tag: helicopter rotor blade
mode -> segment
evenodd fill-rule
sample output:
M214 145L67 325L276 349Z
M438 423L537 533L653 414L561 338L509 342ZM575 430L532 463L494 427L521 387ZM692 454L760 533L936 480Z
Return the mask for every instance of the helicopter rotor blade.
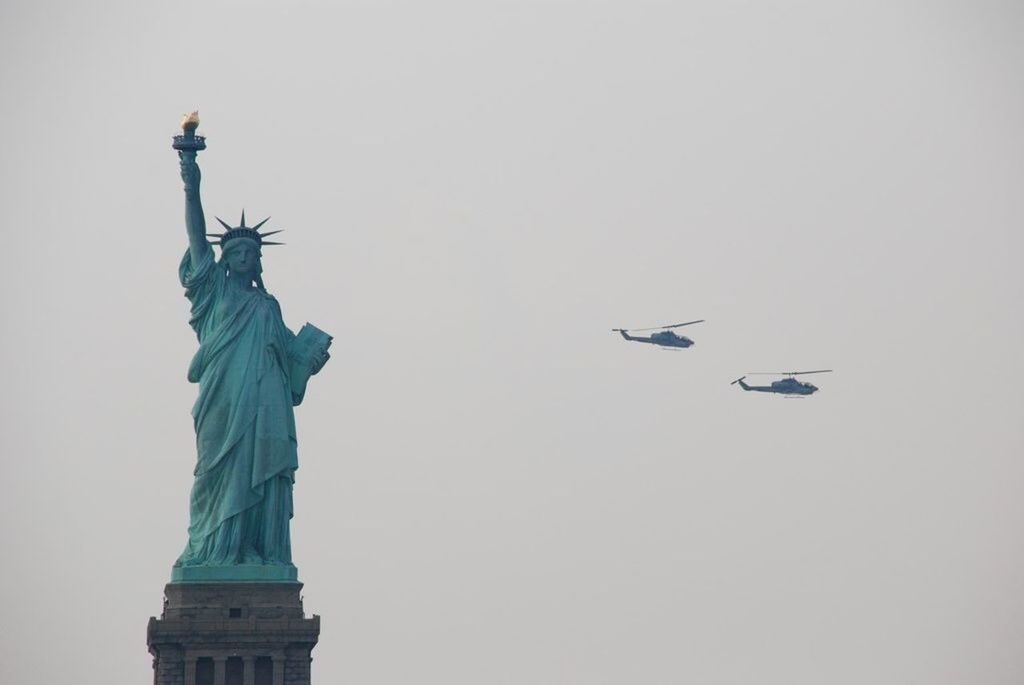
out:
M829 369L827 370L797 371L798 372L751 372L746 375L767 375L788 376L803 375L821 373L833 372L833 370Z
M676 328L695 324L700 323L706 320L695 320L692 321L665 326L666 329L672 328Z
M694 321L653 327L626 329L625 330L636 332L642 332L656 330L663 330L685 326L703 322L706 320L696 320Z

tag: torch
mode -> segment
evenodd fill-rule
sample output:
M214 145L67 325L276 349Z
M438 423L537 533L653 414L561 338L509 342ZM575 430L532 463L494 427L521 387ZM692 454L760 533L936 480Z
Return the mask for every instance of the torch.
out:
M190 114L185 115L181 123L182 134L173 137L172 147L179 152L180 156L190 155L191 160L194 162L197 152L206 149L205 136L196 135L196 130L200 122L198 112L195 111Z

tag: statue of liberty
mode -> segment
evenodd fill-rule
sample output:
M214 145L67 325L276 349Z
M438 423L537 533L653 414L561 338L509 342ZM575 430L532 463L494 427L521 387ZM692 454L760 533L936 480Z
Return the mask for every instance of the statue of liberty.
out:
M193 112L182 124L184 135L174 137L185 190L185 220L189 246L179 265L179 277L191 306L191 323L200 344L188 370L188 381L199 384L199 394L192 411L198 454L190 500L189 542L173 568L173 582L224 580L296 580L296 570L292 563L289 527L292 514L292 490L298 462L293 407L302 401L309 376L316 374L329 358L330 336L308 324L296 335L284 324L278 301L266 291L262 277L262 247L276 244L263 238L279 231L258 232L267 219L249 228L243 210L240 225L233 228L219 219L226 232L208 235L200 195L200 171L196 161L197 152L205 147L205 138L195 135L199 117ZM214 237L222 250L219 261L208 237Z

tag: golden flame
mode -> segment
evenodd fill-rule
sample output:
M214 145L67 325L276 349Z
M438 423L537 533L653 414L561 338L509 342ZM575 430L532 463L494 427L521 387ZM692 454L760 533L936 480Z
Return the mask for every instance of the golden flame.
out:
M200 120L198 115L198 111L193 111L192 113L185 115L181 122L181 128L185 130L189 129L194 130L198 127Z

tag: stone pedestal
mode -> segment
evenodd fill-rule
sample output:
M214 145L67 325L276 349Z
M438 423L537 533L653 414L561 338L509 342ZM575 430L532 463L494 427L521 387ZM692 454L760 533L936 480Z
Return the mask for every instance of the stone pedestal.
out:
M154 685L310 685L311 652L319 638L320 616L304 616L300 592L302 583L223 583L170 583L165 588L164 609L160 618L150 618L146 642L154 660Z

